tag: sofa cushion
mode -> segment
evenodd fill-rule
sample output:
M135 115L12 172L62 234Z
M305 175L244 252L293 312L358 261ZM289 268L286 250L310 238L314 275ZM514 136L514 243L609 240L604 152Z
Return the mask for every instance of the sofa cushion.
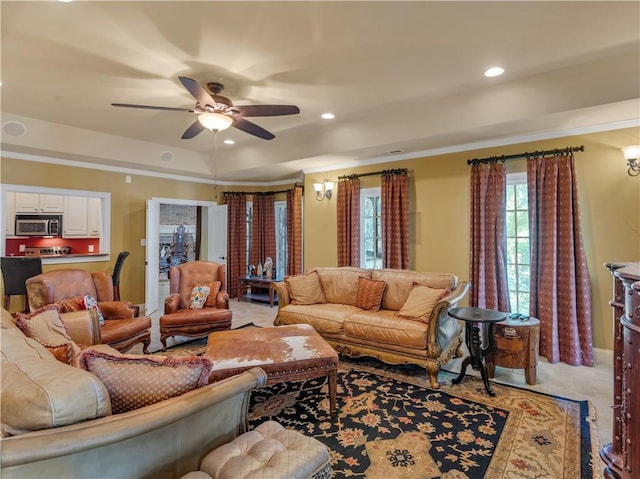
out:
M378 311L380 308L384 291L386 287L386 282L377 280L373 280L363 277L359 277L356 296L355 306L362 309L374 311Z
M58 360L67 364L74 364L75 359L79 353L80 349L71 338L66 327L60 317L57 305L49 305L28 314L16 313L17 325L25 335L33 339L48 349L54 356Z
M379 343L381 345L395 345L422 350L426 349L427 328L425 324L420 322L402 318L397 316L397 312L388 310L382 310L375 312L361 310L344 319L343 326L343 331L346 336L363 339Z
M430 315L435 305L443 298L450 293L449 289L432 288L423 285L415 284L405 303L397 314L406 318L428 323L430 318Z
M280 325L299 324L310 324L319 334L341 334L343 330L343 322L346 317L361 310L354 306L326 303L327 304L307 305L296 305L290 304L283 307L278 311L278 321Z
M86 348L80 356L80 367L94 374L105 384L111 398L113 413L120 413L146 406L187 392L207 384L213 365L212 361L206 357L186 356L182 357L166 356L143 356L117 353L105 353L96 348Z
M292 304L305 305L327 303L318 275L314 270L309 273L286 277L284 280L288 287Z
M9 433L14 434L66 425L97 418L111 414L111 404L107 390L97 377L85 371L62 363L56 360L46 348L17 329L2 329L1 336L1 413L3 426Z
M382 269L380 270L372 270L372 274L371 278L375 280L384 280L387 284L382 303L382 308L392 310L399 311L406 301L413 288L413 284L416 283L428 286L432 288L443 288L453 290L457 283L457 276L448 274L391 269Z
M342 304L355 306L359 277L371 278L371 273L369 270L353 267L319 267L312 270L317 272L327 302L337 304Z

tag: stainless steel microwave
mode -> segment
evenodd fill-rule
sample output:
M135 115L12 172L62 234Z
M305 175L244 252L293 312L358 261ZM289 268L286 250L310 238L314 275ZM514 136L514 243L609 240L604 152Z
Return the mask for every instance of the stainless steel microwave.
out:
M62 235L62 215L16 215L15 224L15 236L52 236L56 237Z

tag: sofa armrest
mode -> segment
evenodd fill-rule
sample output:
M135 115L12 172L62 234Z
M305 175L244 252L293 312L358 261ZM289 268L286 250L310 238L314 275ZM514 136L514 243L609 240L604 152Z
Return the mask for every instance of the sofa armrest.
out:
M164 314L170 314L175 313L178 311L180 304L180 295L176 293L177 294L172 294L165 298L164 305Z
M270 283L277 295L278 301L278 311L286 305L290 304L291 300L289 294L289 290L287 284L283 281ZM279 325L278 315L277 314L274 320L274 325Z
M228 292L224 291L220 291L217 296L216 299L216 307L219 309L229 309L229 297Z
M71 312L61 313L60 317L64 323L73 341L79 345L85 346L89 346L97 344L101 344L101 335L99 322L97 316L91 314L86 310Z
M118 301L105 301L97 303L105 319L130 319L135 317L136 312L136 308L131 305L130 303Z
M428 355L431 357L438 357L444 348L456 337L461 335L462 329L457 319L448 315L448 311L464 298L470 288L470 282L466 281L461 281L451 293L443 298L433 309L430 317L427 335L427 347L429 348Z

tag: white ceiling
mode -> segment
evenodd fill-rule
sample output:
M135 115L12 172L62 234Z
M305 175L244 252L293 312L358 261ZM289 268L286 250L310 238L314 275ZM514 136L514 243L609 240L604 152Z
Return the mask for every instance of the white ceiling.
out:
M608 128L637 122L640 117L640 2L394 2L245 2L121 1L93 2L77 0L69 4L52 1L1 1L1 71L2 149L4 155L39 155L233 182L250 181L272 182L299 177L300 173L410 155L414 152L458 150L584 129ZM216 134L206 131L189 141L179 138L195 118L191 113L114 108L112 102L193 108L196 102L182 86L177 76L225 83L225 94L237 104L295 104L302 110L299 115L250 119L277 136L268 142L232 128ZM506 69L504 76L487 80L483 70L498 64ZM334 112L337 119L329 121L319 118L324 111ZM227 137L237 141L233 147L222 143Z

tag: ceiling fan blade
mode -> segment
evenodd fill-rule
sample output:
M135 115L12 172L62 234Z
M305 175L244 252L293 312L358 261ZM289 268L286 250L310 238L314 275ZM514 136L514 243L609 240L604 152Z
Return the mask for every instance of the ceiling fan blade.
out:
M249 121L238 116L233 117L233 122L232 126L247 133L248 133L266 140L270 140L276 137L275 135L259 126L256 124Z
M205 128L197 119L192 125L187 128L183 134L181 138L184 139L189 139L193 138L206 129Z
M183 85L196 100L202 105L207 105L216 106L217 104L215 100L194 80L187 77L182 77L182 75L179 79Z
M145 105L129 104L117 103L113 103L110 105L117 107L135 108L142 109L160 110L171 111L184 111L194 113L195 110L187 108L171 107L155 106Z
M276 116L297 114L301 112L297 106L287 105L247 105L245 106L234 106L230 109L237 112L244 117L267 116Z

